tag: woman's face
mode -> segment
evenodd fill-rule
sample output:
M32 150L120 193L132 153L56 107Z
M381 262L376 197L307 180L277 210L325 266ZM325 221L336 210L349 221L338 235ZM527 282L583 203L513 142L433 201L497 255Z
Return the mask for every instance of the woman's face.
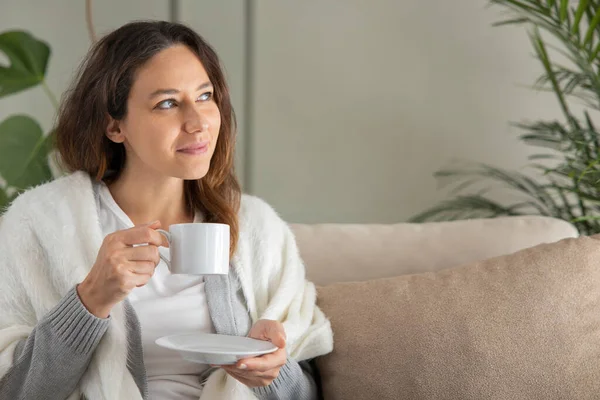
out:
M196 55L184 45L176 45L158 53L137 71L127 102L127 113L124 119L110 122L107 133L108 137L115 142L124 143L126 150L126 168L142 173L151 172L167 177L173 177L190 180L200 179L207 174L217 141L221 122L220 112L214 100L214 89L202 64Z

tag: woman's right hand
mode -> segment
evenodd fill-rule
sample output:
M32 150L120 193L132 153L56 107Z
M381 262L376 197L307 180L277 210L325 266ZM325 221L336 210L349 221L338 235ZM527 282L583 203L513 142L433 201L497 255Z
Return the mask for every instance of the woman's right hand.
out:
M161 226L159 221L115 232L106 236L98 253L96 261L86 278L77 287L78 294L82 302L91 313L100 318L107 318L113 306L126 298L133 288L145 285L151 278L160 259L158 246L168 246L166 239L157 231ZM149 244L144 246L135 246L145 243Z

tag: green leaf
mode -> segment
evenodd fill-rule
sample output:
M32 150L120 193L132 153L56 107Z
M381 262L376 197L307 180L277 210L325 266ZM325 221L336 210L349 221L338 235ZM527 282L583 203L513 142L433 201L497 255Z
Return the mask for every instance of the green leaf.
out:
M448 169L439 171L435 173L435 177L440 178L458 178L464 180L458 187L463 189L485 179L489 179L500 182L504 185L533 199L529 204L532 208L536 209L539 214L546 215L550 211L555 210L559 207L542 187L530 178L525 175L515 172L510 172L499 169L486 164L478 164L477 168L466 170L454 170Z
M536 85L543 90L553 92L559 103L563 115L558 119L516 124L523 131L519 136L525 144L556 150L551 152L546 150L530 157L530 165L535 174L531 176L515 171L508 171L481 164L478 168L438 171L435 176L447 182L452 181L451 199L426 210L412 220L453 220L480 216L489 217L518 214L534 214L549 215L572 222L582 235L600 233L600 134L592 120L590 110L600 111L600 0L490 0L491 4L503 6L511 12L506 20L495 25L528 23L533 29L530 36L536 55L543 67L544 72ZM495 188L509 190L511 195L519 195L517 201L501 202L488 195ZM549 44L542 39L541 31L552 36ZM555 60L564 58L565 66ZM485 192L479 191L481 187L487 188ZM547 165L540 164L548 159Z
M587 125L588 128L591 134L591 139L590 141L592 146L595 148L596 152L600 152L600 142L599 133L597 132L595 127L592 121L588 111L586 110L584 113Z
M590 23L585 36L584 41L584 45L587 45L592 39L596 28L600 22L600 7L598 7L594 16L594 17Z
M572 220L569 222L574 223L586 221L596 221L600 220L600 216L582 216L584 217L579 217Z
M47 156L54 148L56 135L56 131L52 130L49 134L45 136L41 151L43 151L46 155Z
M47 140L44 136L38 123L30 117L22 115L17 115L8 118L0 124L0 175L6 180L7 185L22 190L52 179L52 175L47 161L48 149Z
M563 22L567 19L568 5L569 0L561 0L560 7L560 21Z
M9 63L8 67L0 66L0 98L10 94L19 92L39 84L44 80L48 61L50 56L50 48L46 43L35 38L26 32L20 31L10 31L0 35L0 52L2 52L8 57Z
M595 60L598 55L598 54L600 51L600 44L599 42L592 52L588 58L588 61L591 62Z
M536 154L528 157L528 160L532 161L539 160L555 160L560 159L560 156L556 155L548 154Z
M0 189L0 216L4 211L6 207L7 207L9 203L9 199L7 194L5 190L1 188Z
M566 118L569 119L571 114L569 108L562 92L562 90L556 79L553 68L544 43L538 29L536 29L530 34L530 38L538 57L541 61L550 82L561 107Z
M543 12L547 10L540 5L529 5L522 1L516 0L490 0L492 4L505 4L513 7L512 9L525 11L533 13Z
M585 9L586 9L588 4L588 0L580 0L578 7L575 13L575 19L574 19L572 32L575 34L579 34L579 25L582 18L584 14Z
M453 199L448 200L421 213L413 217L408 221L412 222L441 221L470 218L485 218L496 217L506 215L520 215L520 213L510 208L505 207L494 201L479 195L467 195L465 196L459 196Z
M493 23L492 26L497 27L507 25L517 25L525 23L530 22L530 19L526 17L520 17L518 18L510 19L498 22Z

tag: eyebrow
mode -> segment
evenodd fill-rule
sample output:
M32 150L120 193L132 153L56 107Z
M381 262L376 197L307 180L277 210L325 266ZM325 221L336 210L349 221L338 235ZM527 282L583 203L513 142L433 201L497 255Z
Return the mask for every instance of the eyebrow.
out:
M159 89L149 94L149 98L157 97L155 96L161 95L172 94L176 94L180 92L179 90L175 89ZM195 90L198 91L210 87L212 87L212 83L210 82L206 82L202 84Z

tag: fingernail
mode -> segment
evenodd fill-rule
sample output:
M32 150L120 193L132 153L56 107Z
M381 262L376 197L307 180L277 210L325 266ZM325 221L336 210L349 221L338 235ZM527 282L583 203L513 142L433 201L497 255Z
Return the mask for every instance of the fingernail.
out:
M247 368L246 364L240 364L238 368L241 369L246 370L244 369L248 369Z

